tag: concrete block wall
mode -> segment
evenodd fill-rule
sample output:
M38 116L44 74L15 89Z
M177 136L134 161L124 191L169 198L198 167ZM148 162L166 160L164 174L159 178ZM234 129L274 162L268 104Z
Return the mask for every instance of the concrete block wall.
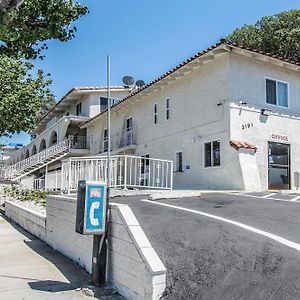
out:
M14 201L9 200L5 199L5 215L23 228L30 233L44 241L46 241L46 215L29 209Z
M128 299L141 300L157 300L161 298L166 286L166 269L153 248L139 224L131 209L126 205L111 204L110 209L109 235L108 264L108 282L112 284L120 293ZM34 235L39 237L55 249L76 262L90 273L92 266L92 235L80 235L75 232L76 199L71 197L50 195L47 198L47 204L46 208L47 216L47 221L45 216L28 209L17 203L9 200L6 201L6 215L28 231Z
M49 195L47 198L46 212L47 210L47 243L56 250L62 253L71 259L76 262L88 272L91 273L92 267L92 243L93 239L92 236L86 235L81 235L75 232L76 206L76 199L64 196L57 196Z
M166 269L156 253L138 222L131 209L126 205L111 205L110 214L109 234L108 269L108 281L115 286L118 291L128 299L160 299L166 287Z

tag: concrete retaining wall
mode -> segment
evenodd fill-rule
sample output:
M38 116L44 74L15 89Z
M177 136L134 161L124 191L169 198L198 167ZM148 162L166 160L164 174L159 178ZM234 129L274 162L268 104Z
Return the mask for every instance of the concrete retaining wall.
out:
M113 284L119 292L129 299L160 299L165 289L166 283L166 269L153 248L139 224L132 211L127 205L111 205L111 211L109 234L109 247L108 258L109 266L108 270L109 278L109 282Z
M111 204L110 211L109 236L108 267L108 281L124 296L128 299L141 300L159 300L166 287L166 269L154 250L130 208L126 205L121 205ZM10 201L6 201L6 215L24 228L29 232L45 241L56 250L62 253L76 262L90 273L92 266L92 236L76 234L75 229L76 199L63 196L52 196L47 196L47 222L45 217L20 205L15 202Z
M86 235L81 235L75 232L76 204L76 199L62 196L47 196L47 203L46 207L47 215L47 243L56 250L62 253L76 262L90 273L91 273L92 263L92 243L93 239L92 236Z
M22 227L27 231L41 239L41 240L46 241L46 216L38 212L36 212L21 205L14 201L11 201L6 199L5 204L5 213L7 217L11 219Z

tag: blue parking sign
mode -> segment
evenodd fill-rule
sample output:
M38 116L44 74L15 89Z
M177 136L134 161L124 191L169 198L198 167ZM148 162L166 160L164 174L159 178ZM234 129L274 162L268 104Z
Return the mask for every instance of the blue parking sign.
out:
M98 182L86 182L86 191L85 204L84 221L83 234L102 234L105 232L106 218L106 184Z

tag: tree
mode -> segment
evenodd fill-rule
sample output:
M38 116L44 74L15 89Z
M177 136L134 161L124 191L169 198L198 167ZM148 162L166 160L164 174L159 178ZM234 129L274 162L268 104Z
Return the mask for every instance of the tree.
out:
M80 4L72 0L26 0L22 1L14 0L0 0L0 34L0 135L8 135L32 129L35 123L44 111L53 105L54 101L49 88L51 82L48 77L39 69L35 75L33 73L33 64L28 62L29 59L43 58L43 50L47 49L46 41L53 39L66 42L74 37L76 30L71 24L81 16L87 13L87 7ZM18 8L13 9L17 4Z
M300 10L293 9L295 10L286 11L272 16L266 16L259 20L253 25L245 25L242 27L235 30L232 34L228 36L228 40L235 42L240 45L281 56L288 59L300 62Z
M34 59L38 57L42 58L41 51L47 48L45 41L54 39L65 42L73 38L76 31L76 27L71 25L73 21L84 15L88 12L87 7L71 0L25 0L19 7L19 8L8 12L4 10L0 11L0 53L16 57L23 56L27 59Z
M0 61L0 114L0 136L7 135L14 133L18 133L21 131L26 131L32 129L35 122L40 115L41 108L52 101L52 97L49 86L51 82L40 70L33 76L32 71L33 65L27 62L16 60L2 54Z
M0 0L0 10L3 10L8 11L12 9L18 8L19 6L24 1L22 0Z

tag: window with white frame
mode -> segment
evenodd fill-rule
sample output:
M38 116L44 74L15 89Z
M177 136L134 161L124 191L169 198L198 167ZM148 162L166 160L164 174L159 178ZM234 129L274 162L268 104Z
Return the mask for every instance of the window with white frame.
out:
M176 160L175 164L176 168L176 172L183 172L183 152L181 151L177 152L176 153Z
M220 166L220 141L216 140L217 141L213 141L204 143L204 166L207 167L213 167Z
M108 130L106 129L104 129L103 134L103 151L106 152L108 151Z
M153 123L156 124L157 124L158 117L157 114L157 104L155 103L153 107Z
M165 116L166 120L169 120L170 118L170 100L171 99L167 98L165 100Z
M268 104L275 105L282 107L288 107L288 101L289 103L288 94L288 83L276 80L266 78L266 101Z

